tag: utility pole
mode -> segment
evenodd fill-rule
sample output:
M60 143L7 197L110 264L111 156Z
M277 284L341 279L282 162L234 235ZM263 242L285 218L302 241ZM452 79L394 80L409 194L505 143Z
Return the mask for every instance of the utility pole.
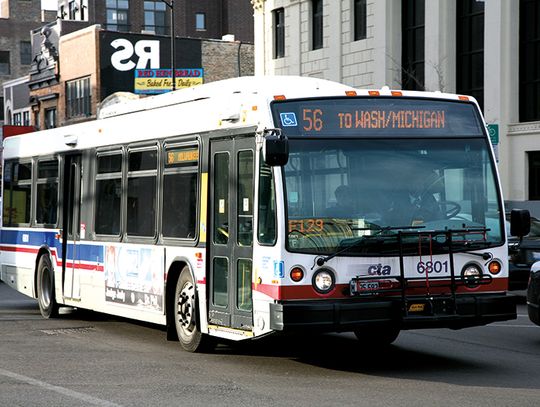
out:
M175 66L175 31L174 4L174 0L159 0L167 6L170 10L170 30L171 30L170 34L171 40L170 38L171 44L171 69L172 87L172 91L176 90Z

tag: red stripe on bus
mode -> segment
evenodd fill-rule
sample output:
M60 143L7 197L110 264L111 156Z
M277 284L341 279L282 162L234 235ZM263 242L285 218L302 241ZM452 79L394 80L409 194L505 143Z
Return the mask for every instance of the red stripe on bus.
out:
M68 262L66 263L66 267L73 267L77 269L94 271L103 272L105 266L97 264L89 264L79 263L74 265L73 261ZM28 253L37 254L40 250L33 248L22 247L4 246L0 246L0 250L8 252L13 252ZM56 250L53 248L51 248L51 253L56 263L57 267L62 267L63 263L61 259L58 258Z
M339 284L329 293L325 295L316 292L311 285L294 285L284 286L264 284L253 284L253 290L264 294L274 299L279 300L310 299L341 298L351 298L348 284ZM465 286L458 286L456 292L459 293L501 292L508 291L508 278L493 279L491 284L478 286L477 288L469 288ZM443 287L434 286L434 281L430 281L429 294L450 294L450 280L443 281L437 281L437 284L447 284ZM408 288L406 294L409 295L427 295L427 289L425 285L425 281L419 281L413 286ZM399 293L395 293L392 295L399 295Z

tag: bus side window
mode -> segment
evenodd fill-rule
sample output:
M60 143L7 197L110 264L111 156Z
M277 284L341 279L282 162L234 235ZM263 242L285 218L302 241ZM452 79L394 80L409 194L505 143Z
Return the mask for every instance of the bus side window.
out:
M19 224L30 224L31 193L32 185L32 162L23 162L10 161L5 163L4 168L3 199L3 226L13 226Z
M258 215L258 239L261 244L273 245L276 241L276 209L275 190L271 167L270 167L260 160L259 177Z
M154 237L156 232L157 172L157 148L141 150L129 151L129 157L127 195L127 233L131 236L135 236Z
M162 235L166 238L195 239L196 235L198 196L197 190L199 167L199 150L198 145L171 144L165 146L163 181L163 203L161 219L162 225Z
M58 191L58 161L56 160L38 161L37 179L36 204L36 224L42 224L55 225L57 221Z
M122 167L122 152L116 152L112 154L100 155L97 158L96 195L95 226L95 234L113 235L120 236L120 222Z

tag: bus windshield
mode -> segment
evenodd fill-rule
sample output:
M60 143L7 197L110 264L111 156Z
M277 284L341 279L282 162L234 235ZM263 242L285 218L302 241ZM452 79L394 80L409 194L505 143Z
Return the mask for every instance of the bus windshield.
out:
M288 235L287 244L290 251L318 254L329 254L350 246L342 255L362 255L366 256L393 255L398 254L397 230L475 230L455 239L453 250L483 249L503 244L503 237L499 197L494 170L486 138L360 139L293 139L289 140L290 155L288 163L284 168ZM443 244L434 248L435 252L449 250ZM356 244L363 239L365 244Z

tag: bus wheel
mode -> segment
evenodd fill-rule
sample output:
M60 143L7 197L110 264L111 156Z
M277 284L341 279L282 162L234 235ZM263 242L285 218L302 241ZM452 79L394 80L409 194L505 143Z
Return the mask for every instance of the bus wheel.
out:
M197 320L198 312L196 303L195 286L188 268L184 267L177 282L175 294L174 313L176 330L182 347L187 351L192 352L200 352L209 349L210 339L207 335L201 333L197 325Z
M48 255L42 255L38 263L37 286L38 303L41 313L44 318L53 318L58 316L59 310L59 306L55 298L55 294L54 271L50 259Z
M382 346L387 346L394 342L397 338L400 332L400 328L393 326L386 327L381 327L373 328L367 327L363 329L354 331L355 336L356 336L362 345L369 345L373 347Z

